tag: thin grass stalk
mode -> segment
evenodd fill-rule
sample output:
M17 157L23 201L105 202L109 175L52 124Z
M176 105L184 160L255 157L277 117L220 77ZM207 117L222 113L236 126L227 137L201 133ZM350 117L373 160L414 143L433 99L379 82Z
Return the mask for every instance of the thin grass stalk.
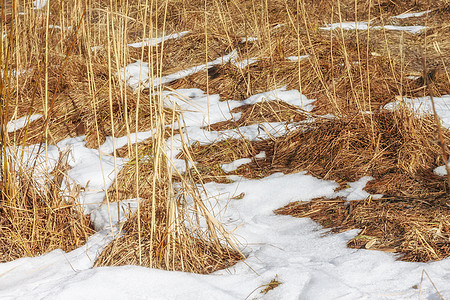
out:
M359 34L358 33L356 29L355 31L356 41L357 53L359 70L360 74L361 90L361 94L363 98L362 108L365 112L366 111L368 110L366 101L365 97L364 82L362 67L361 51L360 46ZM358 23L358 1L356 0L354 2L354 9L355 23Z
M111 50L111 43L110 38L111 40L110 31L110 21L111 15L109 9L106 15L107 17L107 48L108 70L108 95L110 110L111 127L113 140L114 140L114 122L112 108L112 73ZM110 205L110 199L108 193L105 193L107 203L108 215L111 228L111 233L113 229L113 224L111 216ZM106 181L105 174L103 168L103 164L101 163L101 167L103 180L106 192ZM101 154L99 150L99 157L101 161ZM112 8L112 0L110 0L110 5Z
M345 66L350 84L351 93L352 93L355 103L357 107L358 111L363 111L360 100L355 90L353 76L351 72L351 67L353 63L349 60L349 56L345 42L344 30L341 24L340 28L340 31L341 37L343 41L342 44L342 48L345 60ZM339 0L337 2L338 10L339 22L342 24L343 23L341 9L341 1ZM356 36L358 35L357 28L355 28L355 32Z
M328 88L324 80L323 74L320 69L320 65L319 62L311 36L310 31L310 24L309 19L306 8L305 0L297 0L300 4L301 17L306 30L305 31L307 36L308 44L308 48L312 53L312 57L310 64L324 89L327 97L333 105L337 111L341 110L337 104L337 99L330 93ZM306 53L306 48L301 41L304 50Z
M208 109L207 113L207 117L208 129L210 129L210 113L209 109L210 105L209 92L209 77L208 72L209 74L208 67L208 60L209 62L208 53L208 17L207 4L207 0L204 0L204 25L205 45L205 61L206 71L205 69L206 75L206 87L207 105Z
M136 160L135 171L136 198L138 199L137 206L137 214L139 217L137 218L138 236L138 250L139 264L142 264L142 233L140 216L141 214L140 188L139 164L139 160ZM147 22L149 5L148 0L146 0L145 5L143 21L143 37L147 36ZM141 93L138 93L137 100L135 116L135 123L136 133L139 132L139 111L141 96L140 98ZM149 83L150 87L150 96L149 100L151 101L153 78L150 74L146 74L151 78ZM137 136L136 134L135 152L136 156L138 153L138 149ZM144 54L144 47L142 43L141 52L141 61L143 60ZM150 57L151 48L153 47L153 43L148 47L149 57ZM151 37L151 33L153 30L151 26L151 20L150 23L150 39ZM150 10L150 14L153 6L153 1ZM141 82L141 78L139 76L139 82ZM141 77L141 72L139 72L139 73ZM153 110L151 107L151 113ZM153 118L151 115L151 121ZM153 126L150 127L153 128Z
M429 82L427 69L426 62L425 53L423 59L423 75L425 87L425 91L427 91L431 101L433 113L435 121L437 127L437 131L439 142L442 152L442 159L443 159L447 175L447 192L449 191L450 185L450 168L448 159L448 155L444 138L442 130L442 125L439 117L436 110L435 103L432 90L429 86Z
M377 2L379 10L381 23L382 27L382 31L384 36L384 44L388 58L389 63L390 67L390 70L394 79L394 83L397 84L397 89L401 91L401 86L398 86L399 82L397 79L397 75L395 71L394 64L394 59L392 58L392 54L389 45L388 41L389 41L387 34L387 31L385 27L385 23L383 15L381 0L378 0Z
M10 67L11 61L12 29L12 25L10 25L8 37L5 42L3 35L5 27L3 20L5 20L6 10L3 4L1 8L2 21L0 21L0 40L1 44L0 51L0 65L2 68L3 73L1 77L0 84L0 139L1 143L0 147L1 181L2 205L5 201L9 204L10 197L13 190L11 179L11 174L9 171L9 161L8 156L9 148L9 144L7 132L7 120L10 97L11 73ZM6 41L6 49L4 49L4 44ZM5 59L2 62L1 59Z
M120 31L126 22L124 18L120 18L119 32L117 33L115 29L115 17L111 17L111 28L113 47L114 58L116 69L116 73L119 74L120 72L119 66L124 65L124 68L126 68L125 63L125 59L126 53L125 48L127 44L126 34L126 30L120 35ZM117 167L117 161L115 137L115 125L113 105L112 97L112 93L111 76L109 76L109 103L110 113L111 129L113 149L114 169L114 185L116 192L117 198L119 194L118 190ZM127 111L126 92L125 94L122 88L122 83L119 83L120 91L120 97L122 101L125 96L125 104L124 108L125 122L127 130L127 134L129 138L129 127ZM120 205L118 197L116 200L117 204L117 215L119 221L120 219ZM109 68L112 68L110 59L108 59ZM123 64L121 59L123 58ZM119 54L124 53L121 55ZM108 24L109 27L109 21Z
M370 65L370 49L369 45L370 37L370 30L367 30L367 34L366 55L366 68L367 78L366 76L367 84L367 97L368 107L371 125L372 143L374 145L376 145L376 135L374 126L374 122L372 112L372 103L371 86ZM372 4L372 0L369 0L368 19L368 23L369 21L370 23L372 10L371 11ZM373 148L377 150L377 147Z

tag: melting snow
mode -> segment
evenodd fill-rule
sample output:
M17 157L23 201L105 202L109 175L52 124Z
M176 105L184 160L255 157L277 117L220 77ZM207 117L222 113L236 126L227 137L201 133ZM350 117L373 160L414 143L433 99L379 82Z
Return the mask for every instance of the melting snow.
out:
M301 56L290 56L285 58L288 60L293 61L297 61L306 59L310 58L310 55L303 55Z
M149 38L145 39L143 42L139 42L128 44L128 46L136 48L144 47L149 46L155 46L164 41L171 39L175 39L180 38L190 32L188 31L184 31L182 32L176 33L163 36L163 37L154 38L150 40Z
M35 0L37 1L33 1L34 9L41 9L47 4L47 0Z
M394 18L401 19L415 17L419 17L424 15L432 11L430 10L427 11L419 12L404 13L396 16L391 17Z
M376 26L369 26L369 22L343 22L341 23L334 23L325 27L321 27L318 29L327 30L333 30L341 28L344 30L364 30L373 29L378 30L382 29L391 30L404 31L416 34L427 28L424 26L396 26L392 25Z
M391 110L399 106L404 105L409 107L418 114L433 114L431 98L429 97L421 97L412 99L404 97L402 100L386 104L383 108ZM433 97L435 105L436 111L441 120L443 126L450 129L450 95L445 95L441 97Z
M247 164L251 162L252 160L249 158L241 158L243 159L239 159L227 164L223 164L222 166L222 170L227 173L237 170L241 165Z
M346 248L347 241L357 234L358 230L325 235L326 231L311 220L275 215L273 210L294 201L309 201L315 198L341 196L348 200L368 197L363 188L370 178L365 177L349 185L347 189L336 191L339 186L336 182L317 179L305 172L286 175L279 173L255 181L237 176L228 176L235 181L229 184L208 183L204 185L208 196L203 199L241 243L247 259L228 269L205 275L172 272L133 266L92 268L95 258L116 232L109 225L118 221L117 213L135 209L138 199L126 199L118 205L102 204L105 193L126 161L109 155L116 148L128 142L140 141L150 137L154 132L143 132L130 137L108 138L99 150L85 148L84 136L64 140L54 146L47 146L48 159L40 159L42 165L50 169L58 157L59 149L71 148L69 176L84 188L80 200L100 231L91 237L86 245L69 253L58 250L38 257L20 259L0 265L0 297L11 299L202 299L363 299L417 299L419 292L416 287L421 286L421 297L432 299L439 297L430 280L421 281L422 270L426 270L434 284L445 297L450 296L450 259L427 263L412 263L396 261L394 253ZM254 140L282 135L294 128L296 124L272 123L258 124L220 132L205 130L208 124L232 118L229 110L237 106L271 100L279 100L311 110L313 101L294 91L283 88L253 96L244 101L221 102L219 95L207 95L199 89L184 89L162 93L167 106L179 105L186 121L185 132L190 141L205 144L231 137ZM135 88L148 82L148 63L136 62L120 72L120 76ZM216 64L226 63L236 56L234 52L226 56L204 65L155 80L158 85ZM447 106L450 96L434 98L438 104L440 116L448 126L450 119ZM429 114L429 98L404 100ZM264 295L259 291L276 276L282 284ZM173 148L172 158L181 148L180 135L168 139L168 146ZM29 155L42 157L34 152L37 147L27 147ZM257 158L265 158L265 153L259 153ZM396 105L390 104L385 108L393 109ZM184 160L179 165L184 167Z
M6 130L7 128L7 132L13 132L26 126L28 122L29 123L30 123L42 117L42 114L35 114L28 117L28 116L13 120L7 123Z

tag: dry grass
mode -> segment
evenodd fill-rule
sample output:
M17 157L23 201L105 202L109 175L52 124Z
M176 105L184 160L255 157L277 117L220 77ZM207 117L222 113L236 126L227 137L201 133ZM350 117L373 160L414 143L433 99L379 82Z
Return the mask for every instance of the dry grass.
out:
M436 127L433 119L429 117L418 118L411 112L406 109L392 112L386 111L375 114L358 114L350 117L319 121L314 124L312 130L300 130L282 139L276 144L274 152L274 168L289 172L307 170L312 174L320 178L329 179L334 179L340 182L354 181L363 176L369 175L378 180L385 180L383 185L371 185L377 193L397 194L401 193L414 194L426 193L426 179L420 185L420 175L430 171L440 163L440 147L436 139ZM390 186L387 178L397 178ZM445 189L444 184L439 187Z
M20 172L10 172L18 177L10 177L8 181L4 180L2 182L0 213L0 262L9 261L23 257L41 255L56 249L61 249L68 252L82 246L94 232L89 216L84 215L83 210L75 201L77 195L76 191L65 195L60 191L62 179L66 176L67 166L59 163L53 172L53 178L45 175L44 183L34 180L32 168L28 167ZM19 167L10 161L9 168Z
M143 58L141 55L142 48L129 48L129 56L130 62L140 59L144 61L150 61L151 57L157 57L161 55L160 59L164 68L162 71L163 76L167 75L196 66L204 64L207 62L212 61L229 53L234 49L237 43L235 38L228 40L226 36L214 35L208 36L207 41L203 32L191 32L180 38L166 40L163 46L159 45L152 47L143 47L144 53ZM160 50L164 47L163 51Z
M240 140L228 140L208 145L192 145L192 157L198 163L197 167L205 177L223 182L227 181L225 173L221 169L221 165L242 158L252 158L252 162L241 167L229 174L237 174L251 178L258 178L277 172L291 173L305 171L319 178L335 180L343 184L356 180L363 176L374 176L374 180L368 183L367 189L373 193L392 195L416 195L432 193L447 189L443 178L432 173L433 168L441 164L441 151L436 134L436 126L432 117L419 118L407 109L392 111L385 111L375 114L361 114L333 119L317 119L286 136L270 140L255 142ZM261 151L266 152L266 158L262 159L253 158ZM448 140L448 133L444 131L445 139Z
M168 270L173 270L206 274L232 266L243 258L241 254L237 251L227 247L219 247L216 243L208 241L207 237L201 236L182 227L177 226L177 231L173 236L173 241L168 237L173 234L171 227L175 225L168 222L167 210L162 206L158 206L164 201L161 199L157 201L156 216L156 224L152 221L152 217L151 213L153 209L149 201L145 201L141 208L142 212L140 215L136 214L132 215L126 222L123 227L124 232L123 236L116 239L105 248L97 259L95 266L103 266L138 265ZM156 233L150 240L150 224L154 224L153 229ZM142 223L144 228L138 228L138 222ZM140 259L139 248L143 254ZM181 220L183 216L178 216ZM139 222L136 218L140 218Z
M1 59L2 69L25 70L14 75L1 74L2 126L10 119L40 112L45 117L12 134L2 134L2 144L56 143L64 138L85 135L88 147L96 148L104 142L106 136L124 136L134 132L158 128L159 140L146 141L141 148L128 145L113 154L130 158L132 162L120 174L108 197L114 200L139 197L143 199L141 210L130 218L123 227L125 235L106 248L96 265L116 265L134 263L157 267L206 273L230 265L242 257L233 247L221 246L215 232L221 227L207 218L212 232L183 227L187 212L186 198L199 196L192 188L193 184L212 180L223 182L228 180L220 165L242 157L252 158L252 162L231 173L257 179L277 171L288 173L306 170L317 177L336 180L343 184L368 174L375 178L367 187L372 192L393 195L428 195L447 188L442 180L431 173L432 168L443 163L432 118L415 118L410 111L386 112L380 107L400 96L442 95L450 92L449 59L449 5L447 0L358 1L350 0L332 1L312 0L259 2L245 0L240 2L212 1L158 1L146 6L144 1L71 1L53 2L41 12L32 8L32 1L2 1L1 35ZM116 75L129 63L140 59L150 63L150 75L154 77L165 75L213 60L235 50L240 61L255 57L256 62L242 68L231 63L216 66L170 83L168 88L200 88L209 93L217 93L225 100L242 100L252 95L286 86L317 100L314 114L335 114L337 119L319 119L284 137L258 142L231 140L209 145L194 145L179 157L198 162L197 171L186 174L172 174L165 166L169 163L162 153L162 141L171 133L161 128L174 121L175 112L165 108L153 89L131 91ZM2 185L2 218L10 227L32 219L34 225L15 235L14 240L37 241L43 245L57 245L57 240L46 236L45 231L63 230L77 246L89 230L82 228L90 222L72 205L59 209L61 198L56 196L45 205L41 200L50 196L36 186L32 179L19 174L17 181ZM240 120L212 124L210 130L222 130L263 122L302 121L306 115L293 106L274 101L239 108L234 111L243 113ZM323 31L318 27L341 21L369 21L376 25L426 25L429 29L417 35L392 31ZM166 34L186 30L191 32L180 39L168 40L155 47L131 48L127 44ZM3 204L12 195L6 188L24 186L33 193L19 196L20 209L9 212L13 206ZM391 17L407 11L422 11L433 10L423 17L400 20ZM46 246L36 246L23 242L21 253L43 253ZM189 196L175 196L171 180L181 181ZM71 216L81 217L80 225L61 227L60 221ZM31 210L42 211L38 216L50 215L49 230L32 214ZM288 56L310 55L307 60L289 61ZM10 257L17 257L13 246L8 246ZM266 151L266 159L254 158L261 151ZM437 259L428 254L416 260ZM375 215L387 209L383 206L374 210ZM399 206L400 213L408 212L407 206ZM430 83L428 89L424 88L425 75ZM3 175L11 172L3 165ZM428 66L423 69L423 56ZM244 41L248 36L257 39Z
M448 242L450 235L450 212L448 206L436 205L436 195L428 198L390 197L375 200L371 198L350 202L340 199L319 199L307 202L292 203L275 211L277 214L288 215L301 218L309 217L326 228L331 228L331 232L341 232L353 229L362 229L356 237L350 240L347 244L350 248L377 250L398 253L398 258L405 261L417 261L422 262L442 260L450 255L450 246ZM440 197L446 197L444 202L448 202L448 196L441 193Z
M190 155L196 163L196 169L198 173L194 173L194 182L208 182L213 181L223 183L229 183L228 175L239 175L254 179L266 177L274 172L270 168L273 151L273 140L265 141L253 142L242 139L228 139L223 141L206 145L193 144L190 150ZM222 168L223 164L229 163L242 158L250 158L253 162L241 166L236 170L229 173L225 173ZM263 151L266 153L266 158L257 158L256 155ZM185 158L181 154L178 158Z
M231 110L232 113L241 113L241 117L237 121L231 120L221 122L210 125L208 129L218 131L233 129L254 124L269 122L298 122L306 120L311 115L308 113L303 111L297 107L282 101L267 101L250 105L244 105Z
M106 247L97 259L95 266L136 264L149 267L207 274L223 268L227 268L242 259L242 255L222 227L204 205L190 173L176 176L180 181L177 186L172 185L172 181L169 162L161 157L162 163L154 157L158 155L158 139L150 146L142 147L134 159L119 173L117 182L110 189L108 198L113 200L126 199L138 196L141 201L140 210L129 217L123 225L123 234ZM185 152L185 157L190 156Z

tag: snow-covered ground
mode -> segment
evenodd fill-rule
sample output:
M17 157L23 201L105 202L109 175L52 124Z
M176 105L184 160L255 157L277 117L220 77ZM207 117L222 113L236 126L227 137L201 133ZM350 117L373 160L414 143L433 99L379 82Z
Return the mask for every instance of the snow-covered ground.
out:
M251 180L236 176L229 176L235 182L228 184L207 183L204 202L213 201L211 205L218 217L238 240L247 259L228 269L206 275L172 272L133 266L92 268L97 255L111 239L117 219L117 205L102 204L106 191L127 160L112 157L113 150L130 141L136 142L149 138L154 132L148 131L128 137L110 138L98 150L85 148L84 136L67 139L47 148L48 160L41 159L41 165L50 169L58 157L58 151L67 148L71 150L69 177L87 190L81 193L80 202L85 204L86 212L90 213L98 232L90 238L86 245L69 253L58 250L38 257L20 259L0 265L0 299L274 299L419 299L439 299L438 293L426 275L421 281L424 269L444 297L450 297L450 259L428 263L414 263L395 261L395 254L346 247L346 243L359 232L354 230L339 234L323 235L326 231L311 220L275 215L272 211L293 201L308 201L314 198L343 196L349 200L365 198L369 195L362 190L369 178L365 177L349 185L346 190L336 191L339 186L336 182L321 180L304 173L285 175L278 173L259 180ZM277 99L311 111L314 100L306 98L297 91L284 88L253 96L244 101L220 102L219 95L207 95L199 89L183 89L163 93L167 106L178 105L184 114L189 141L207 144L232 136L256 140L281 135L294 128L297 124L270 123L248 126L222 132L206 131L204 127L215 122L240 118L239 114L231 114L229 110L242 105ZM147 73L138 68L148 66L140 62L128 66L121 74L133 88L148 84ZM175 136L167 141L173 158L181 148L180 136ZM275 277L282 284L265 294L259 292ZM430 98L406 100L407 104L427 108ZM437 110L447 127L450 116L449 109ZM443 108L450 103L450 95L434 99ZM236 58L234 53L213 62L218 64ZM136 199L125 199L121 205L135 207ZM29 155L43 156L34 152L37 147L27 147ZM246 161L239 161L224 167L229 170ZM181 72L165 78L179 78L186 75ZM16 122L7 128L18 128L23 122ZM160 84L169 79L160 78L153 83ZM390 103L387 108L392 109L396 106ZM205 64L195 69L206 69Z

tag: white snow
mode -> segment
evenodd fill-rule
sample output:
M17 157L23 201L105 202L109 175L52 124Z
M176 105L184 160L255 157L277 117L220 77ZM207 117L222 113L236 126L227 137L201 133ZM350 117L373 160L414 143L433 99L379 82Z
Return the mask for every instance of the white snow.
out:
M93 222L95 231L100 231L106 229L111 230L111 225L115 225L119 222L122 222L126 220L127 216L129 216L137 210L138 203L138 199L130 199L117 202L109 203L102 203L99 207L95 209L90 212L91 221ZM119 213L120 215L120 221L119 218Z
M125 68L120 69L120 79L124 81L131 87L135 90L141 85L143 84L144 88L148 86L147 83L149 75L149 67L148 63L142 62L140 59L135 62L130 64Z
M433 115L433 113L431 97L420 97L411 99L404 97L399 97L400 99L394 102L391 102L385 105L384 108L390 110L396 109L404 105L412 109L416 114L421 115ZM450 95L444 95L441 97L432 97L435 105L436 112L440 119L442 126L450 130ZM439 166L432 171L437 175L444 176L448 174L447 173L445 166Z
M432 11L430 10L426 10L428 11L418 12L405 13L395 16L391 17L393 18L402 19L414 17L419 17L424 15Z
M138 42L127 44L129 46L134 48L138 48L148 46L156 46L162 42L171 39L176 39L180 38L189 33L189 31L185 31L181 32L171 34L165 35L164 35L160 37L150 39L148 38L144 39L142 42ZM95 52L103 48L104 47L100 45L98 46L93 46L91 47L91 51Z
M17 70L15 69L11 69L10 71L9 69L7 73L6 71L7 76L13 77L22 75L26 73L27 71L28 70L21 69ZM3 76L5 75L5 73L3 69L0 69L0 75Z
M54 25L50 24L47 26L51 29L67 30L71 30L72 28L72 26L68 26L65 28L62 27L58 25Z
M385 105L384 108L391 110L402 105L405 105L410 108L416 113L420 115L427 114L431 115L433 114L431 98L429 97L422 97L410 99L410 98L403 97L401 101L392 102ZM441 120L443 126L450 129L450 95L444 95L441 97L433 97L435 105L436 111Z
M241 40L241 42L245 43L246 42L253 42L258 40L258 38L256 37L243 37Z
M450 260L430 263L411 263L396 261L393 254L376 251L351 249L346 247L346 242L357 234L358 230L335 234L323 235L326 231L310 220L274 215L273 210L293 201L307 201L317 197L333 197L338 184L331 181L323 181L303 173L284 175L278 173L260 180L240 179L231 184L209 183L205 185L209 195L216 196L218 203L216 210L227 209L221 218L243 244L247 259L228 269L209 275L201 275L178 272L172 272L133 266L91 268L96 255L110 238L106 229L91 237L88 245L66 254L58 250L39 257L22 259L0 265L1 282L0 297L27 299L171 299L177 298L188 299L262 299L417 299L421 273L425 269L443 295L450 295L447 282L450 278ZM429 280L423 280L421 293L424 299L435 299L437 294ZM265 295L259 292L275 277L283 283ZM232 196L241 194L245 196L238 200L229 200Z
M382 26L387 30L405 31L414 34L420 33L422 31L428 27L424 26L418 26L420 25L413 26L402 26L388 25L384 25L386 26Z
M305 95L300 94L298 90L286 90L286 86L282 88L278 89L272 91L266 92L260 94L254 95L243 101L244 104L254 104L259 102L280 100L289 104L301 107L304 111L312 111L314 107L313 103L316 99L308 99Z
M249 65L250 65L258 61L258 59L256 58L249 58L247 59L246 59L238 61L233 60L232 63L238 67L238 68L242 69Z
M120 79L126 81L128 85L134 89L137 89L138 87L145 88L149 88L149 67L148 63L142 62L139 60L134 63L130 64L124 68L121 69L119 73ZM237 53L235 49L232 52L205 64L200 65L192 67L188 69L177 72L173 74L161 77L155 78L153 82L153 86L156 86L174 81L207 69L220 64L224 64L231 61L236 61L237 57Z
M366 176L361 178L357 181L355 182L348 183L348 188L342 190L336 193L337 196L342 197L349 201L354 200L359 200L368 198L370 196L375 199L380 198L384 195L371 195L365 191L363 189L370 180L374 179L374 178L370 176Z
M256 159L265 159L266 157L266 152L264 151L262 151L256 155L255 156Z
M155 46L164 41L171 39L176 39L180 38L190 32L188 31L184 31L177 33L171 34L156 38L152 38L151 40L148 38L141 42L132 43L128 44L128 46L136 48L144 47L149 46Z
M443 176L447 175L447 169L446 171L445 165L444 165L437 167L433 170L434 174L441 176Z
M222 170L227 173L237 170L241 165L247 164L251 162L252 160L249 158L241 158L243 159L239 159L227 164L223 164L222 166Z
M328 25L324 27L320 27L319 29L326 30L333 30L341 28L344 30L364 30L373 29L378 30L382 29L391 30L404 31L416 34L427 28L424 26L396 26L392 25L376 26L369 26L369 22L343 22L341 23L335 23Z
M367 30L369 27L368 22L344 22L340 23L335 23L328 25L325 27L321 27L318 29L327 30L333 30L341 28L345 30L356 30L354 29L361 30Z
M35 0L37 1L33 1L34 10L35 9L41 9L47 4L47 0Z
M26 126L28 122L29 123L30 123L42 117L42 114L34 114L29 117L28 116L17 119L11 120L9 123L8 121L6 128L8 133L9 132L13 132Z
M320 180L304 172L286 175L277 173L256 181L236 176L228 176L234 181L228 184L206 183L203 199L239 242L247 258L230 268L207 275L172 272L133 266L91 268L98 254L117 232L114 223L135 209L138 199L124 199L119 203L103 203L106 191L127 161L110 155L120 146L149 138L153 130L124 137L110 137L98 150L85 148L84 136L63 140L55 146L47 146L48 160L36 152L36 146L26 147L29 159L39 156L39 166L51 170L62 148L71 150L69 177L83 188L79 201L91 215L99 232L92 236L86 245L69 253L58 250L33 258L24 258L0 264L0 298L11 299L310 299L418 299L421 284L420 296L425 299L439 299L438 295L428 278L421 282L422 271L426 270L443 297L450 297L450 259L427 263L412 263L396 261L394 254L363 249L349 249L345 244L360 231L354 230L332 235L308 218L299 219L288 216L274 215L273 210L295 201L308 201L320 197L342 197L348 201L369 197L363 189L370 176L349 184L347 189L337 191L339 184L333 181ZM312 101L296 91L283 88L252 96L243 101L220 101L219 95L207 95L199 89L181 89L160 94L169 108L176 105L183 114L186 123L183 134L190 143L207 144L227 138L245 138L252 140L279 136L295 128L296 124L272 123L258 124L220 132L206 130L209 124L230 119L234 116L229 111L238 106L272 100L280 100L312 111ZM119 73L134 88L148 83L148 63L136 62ZM233 53L204 65L155 80L156 84L164 83L216 64L227 63L237 56ZM450 124L450 117L447 107L450 95L434 99L439 105L439 115ZM169 157L174 157L181 149L180 134L167 140ZM418 98L405 101L429 114L428 99L423 97L421 105ZM259 292L275 277L283 284L263 295ZM182 172L186 162L174 159L174 165ZM260 153L254 158L264 158L266 153ZM394 109L396 105L390 104L385 108ZM243 160L233 162L235 167Z
M304 60L310 58L310 55L304 55L300 56L292 56L286 57L287 60L294 61Z

